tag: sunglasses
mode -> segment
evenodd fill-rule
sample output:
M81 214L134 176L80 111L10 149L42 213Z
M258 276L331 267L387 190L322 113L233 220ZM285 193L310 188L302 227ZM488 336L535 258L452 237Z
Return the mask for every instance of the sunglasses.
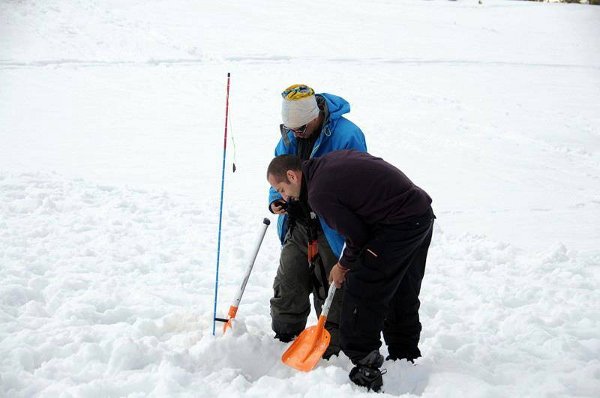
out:
M297 136L301 136L305 134L307 129L308 124L306 124L297 128L289 128L282 124L281 127L282 130L286 132L291 132L295 134Z

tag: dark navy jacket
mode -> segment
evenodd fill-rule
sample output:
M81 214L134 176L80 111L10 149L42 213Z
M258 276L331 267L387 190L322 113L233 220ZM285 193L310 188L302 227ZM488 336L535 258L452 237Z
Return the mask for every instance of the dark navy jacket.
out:
M414 184L403 172L382 159L366 153L346 150L335 152L303 162L302 169L307 188L308 202L312 209L320 218L346 238L346 247L340 262L343 267L352 268L362 250L379 226L404 224L422 216L431 210L431 198L426 192Z

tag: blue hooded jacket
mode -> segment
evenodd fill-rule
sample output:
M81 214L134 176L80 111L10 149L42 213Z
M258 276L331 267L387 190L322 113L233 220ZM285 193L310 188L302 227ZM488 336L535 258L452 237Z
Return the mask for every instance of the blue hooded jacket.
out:
M364 135L358 126L342 116L350 111L350 104L341 97L330 94L316 94L318 104L324 103L325 118L320 135L314 145L310 158L318 157L333 151L349 149L365 152L367 151ZM342 252L344 242L344 238L320 219L323 232L334 254L339 258ZM297 155L297 143L293 132L288 132L286 138L282 137L275 149L275 156L287 154ZM287 215L279 215L278 224L278 231L281 242L283 243L287 232ZM271 203L283 197L271 186L269 196L269 211Z

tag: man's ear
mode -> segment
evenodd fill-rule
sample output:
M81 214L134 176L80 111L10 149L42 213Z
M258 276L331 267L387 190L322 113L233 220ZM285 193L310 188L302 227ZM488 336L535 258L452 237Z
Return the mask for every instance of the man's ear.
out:
M292 170L287 170L286 175L287 178L289 182L296 182L296 181L298 178L298 176L296 172Z

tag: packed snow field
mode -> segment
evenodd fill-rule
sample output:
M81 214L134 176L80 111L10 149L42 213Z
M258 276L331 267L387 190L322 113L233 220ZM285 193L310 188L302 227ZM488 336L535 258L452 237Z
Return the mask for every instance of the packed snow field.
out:
M217 315L224 316L240 284L265 216L276 220L267 210L266 170L279 134L281 89L297 82L344 97L353 106L349 118L363 129L370 152L396 165L432 196L437 219L422 291L422 357L415 364L385 362L384 396L598 396L600 389L600 66L600 7L501 1L375 1L366 6L357 0L319 2L71 1L1 1L0 5L0 395L9 397L304 396L356 397L371 394L347 380L352 365L345 355L321 363L310 373L297 372L279 362L287 346L275 340L270 329L269 300L280 249L273 226L267 232L231 333L212 335L226 76L231 71L230 119Z

